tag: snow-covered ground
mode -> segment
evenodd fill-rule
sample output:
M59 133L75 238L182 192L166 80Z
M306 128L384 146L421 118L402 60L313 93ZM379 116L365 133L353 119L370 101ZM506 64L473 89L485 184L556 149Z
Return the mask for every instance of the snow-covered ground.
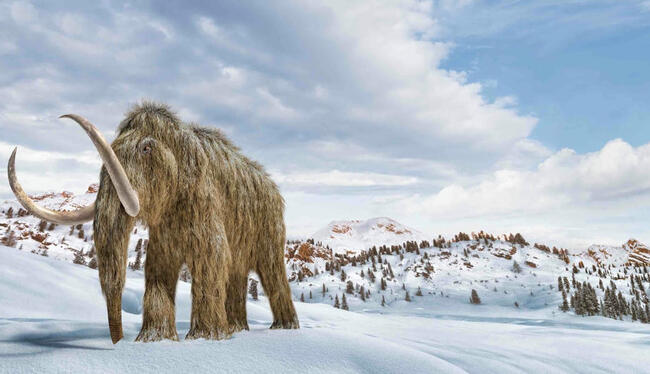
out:
M129 271L123 306L125 338L115 346L110 341L105 315L105 307L95 270L0 245L0 373L65 372L145 373L150 372L299 373L404 373L439 373L580 372L584 373L647 372L649 365L650 326L598 317L582 318L555 312L556 306L533 309L524 308L506 314L502 306L488 304L475 306L466 303L442 302L432 296L419 298L407 308L398 303L384 308L354 308L349 312L333 308L330 304L296 302L302 328L298 330L269 330L271 316L266 299L248 301L248 314L251 331L238 333L226 341L190 341L150 343L133 343L139 329L143 282L142 273ZM177 324L180 337L188 330L190 303L190 283L179 282L177 297Z

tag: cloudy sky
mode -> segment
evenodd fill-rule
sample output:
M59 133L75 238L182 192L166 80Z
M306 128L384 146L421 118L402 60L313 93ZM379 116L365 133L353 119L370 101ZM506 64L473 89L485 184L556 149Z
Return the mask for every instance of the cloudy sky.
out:
M23 186L29 193L64 189L80 192L98 179L99 159L85 135L74 123L56 118L69 111L90 118L110 139L128 106L144 98L168 102L183 119L221 128L251 157L263 163L280 186L287 201L287 224L291 235L308 235L331 220L388 216L431 234L486 230L494 233L521 232L531 240L574 247L597 243L620 244L631 236L650 243L650 68L650 1L375 1L356 2L342 1L214 2L203 4L181 1L156 2L66 1L63 5L45 1L0 2L0 158L7 160L13 146L18 145L17 168ZM0 198L12 197L5 178L0 179Z

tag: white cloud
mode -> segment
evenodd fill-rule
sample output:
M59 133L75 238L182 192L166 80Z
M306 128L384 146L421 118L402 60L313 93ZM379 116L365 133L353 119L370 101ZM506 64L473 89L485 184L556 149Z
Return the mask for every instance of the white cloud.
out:
M10 6L10 12L11 16L15 22L23 24L34 21L37 16L36 10L32 4L28 2L13 2Z
M283 174L276 172L271 173L272 177L278 184L292 187L299 186L314 186L337 187L362 187L385 186L405 186L414 184L418 182L417 178L413 177L375 173L353 172L345 172L337 170L322 172L307 172L287 174Z
M397 203L407 205L412 212L423 212L434 217L454 217L458 218L517 214L521 215L552 211L571 206L583 206L595 203L606 203L614 201L618 204L624 199L633 199L641 194L647 198L650 194L650 144L635 148L622 140L618 139L608 142L600 151L581 155L570 149L563 149L551 155L539 164L534 171L523 170L501 169L476 184L466 186L455 184L447 186L435 194L428 196L414 196Z
M644 0L639 3L640 8L645 12L646 12L650 11L650 1L648 0Z
M618 138L609 142L599 151L581 155L570 149L560 150L548 156L532 170L501 169L471 183L463 184L450 184L434 194L406 194L377 198L375 202L378 206L391 206L387 210L406 212L407 216L428 217L418 222L425 227L434 227L436 231L448 234L457 231L487 230L498 233L511 231L524 233L534 240L561 245L583 246L595 243L619 244L630 237L640 237L643 241L650 237L646 214L650 199L650 144L634 147Z

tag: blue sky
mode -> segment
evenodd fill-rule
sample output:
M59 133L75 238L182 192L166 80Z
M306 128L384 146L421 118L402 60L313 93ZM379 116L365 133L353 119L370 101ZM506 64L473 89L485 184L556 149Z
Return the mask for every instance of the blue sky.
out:
M650 9L647 4L630 1L559 1L534 2L504 1L471 4L442 18L446 34L456 45L443 67L468 72L468 79L487 83L484 92L489 98L516 94L519 110L524 113L533 113L540 120L530 137L554 148L570 147L580 152L596 151L613 138L621 138L633 145L646 144L650 139L647 123L650 116L650 68Z
M650 243L647 209L650 204L650 140L647 132L650 74L645 66L650 53L650 3L646 1L425 1L413 0L230 2L104 1L96 2L6 1L0 5L0 158L7 159L13 147L18 145L17 170L24 188L31 193L65 189L81 193L97 179L100 162L89 141L75 124L57 118L70 111L88 117L110 139L125 111L144 97L169 103L182 119L220 128L250 156L263 164L279 185L287 202L287 224L290 235L309 235L332 220L388 216L432 234L451 234L458 231L523 232L528 239L568 246L582 246L594 243L620 244L632 236ZM0 198L12 197L5 180L0 183Z

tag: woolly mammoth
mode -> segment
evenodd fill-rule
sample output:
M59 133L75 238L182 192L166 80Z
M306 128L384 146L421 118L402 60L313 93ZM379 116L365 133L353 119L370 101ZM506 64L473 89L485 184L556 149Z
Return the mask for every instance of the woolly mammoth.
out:
M115 343L123 337L121 317L121 300L127 264L127 246L135 221L141 221L149 227L149 241L145 266L145 291L143 301L143 323L136 341L178 340L175 324L175 291L181 265L187 264L192 276L192 304L190 330L185 338L222 339L237 331L248 329L246 314L247 278L251 270L256 272L269 299L274 319L271 328L298 328L299 324L292 300L283 260L285 237L283 214L284 202L277 187L260 165L244 156L220 131L184 123L165 105L145 102L131 109L119 126L117 136L110 146L90 122L77 115L64 115L80 124L92 140L104 163L100 175L99 189L95 203L71 212L54 211L37 206L22 189L15 176L15 148L9 160L8 173L11 188L22 205L34 215L48 221L70 225L94 220L94 236L100 282L106 301L111 339Z

